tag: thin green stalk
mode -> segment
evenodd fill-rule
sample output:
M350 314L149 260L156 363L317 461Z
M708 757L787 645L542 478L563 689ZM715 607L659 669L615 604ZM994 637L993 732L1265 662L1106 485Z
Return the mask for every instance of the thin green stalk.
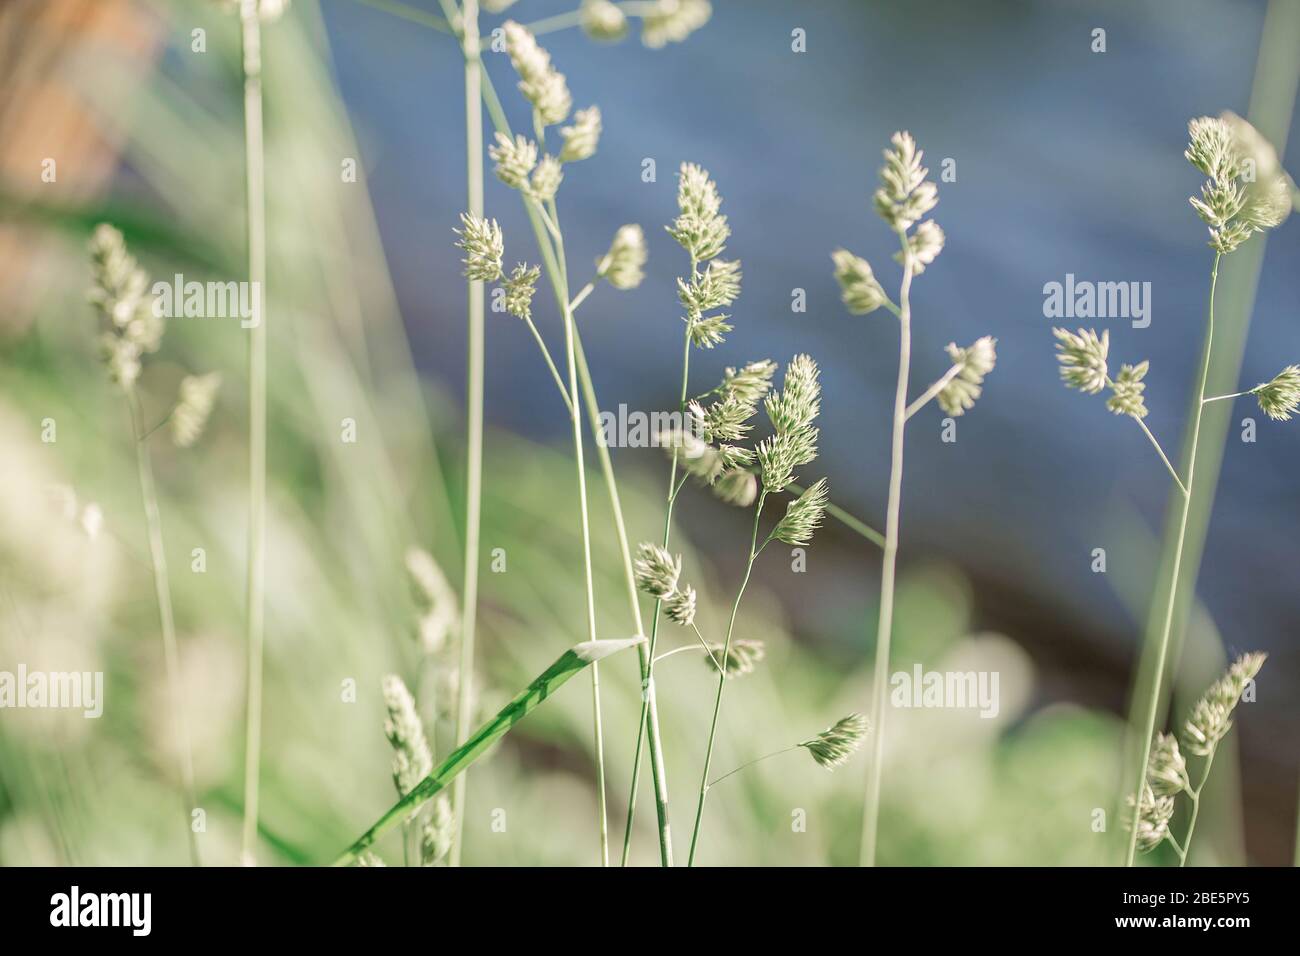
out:
M559 229L558 213L553 201L550 205L551 216L557 231L555 249L563 288L560 292L565 327L566 353L572 428L579 496L586 597L586 610L589 640L597 641L588 498L587 492L582 419L577 407L580 401L576 357L576 331L568 288L567 265L562 234ZM597 770L598 820L601 866L609 866L605 759L598 664L591 665L593 720Z
M649 700L643 700L637 733L627 811L621 865L626 866L629 859L641 768L643 744L649 712ZM675 500L678 489L677 479L679 449L674 448L671 462L662 545L666 550L669 546ZM679 411L684 413L687 399L691 345L689 327L685 334L679 404ZM661 599L655 599L648 651L650 659L645 680L653 680L654 654L662 604ZM697 264L692 260L692 274Z
M601 467L610 501L622 558L627 595L638 635L644 634L644 630L628 536L626 531L618 488L599 416L599 407L579 335L575 327L575 340L579 376ZM647 642L637 646L642 679L643 717L642 724L646 729L651 757L652 782L655 794L661 865L670 868L673 864L671 833L669 823L667 781L664 769L652 661ZM627 864L628 836L625 832L622 865ZM639 760L633 774L639 773ZM628 816L630 832L631 812Z
M1246 119L1285 156L1300 80L1300 46L1293 41L1300 32L1300 5L1287 0L1270 0L1261 25L1259 49ZM1157 724L1167 715L1173 678L1182 656L1180 641L1196 597L1188 582L1200 572L1227 438L1234 419L1227 404L1209 404L1201 430L1197 469L1199 492L1189 515L1174 626L1163 681ZM1219 318L1209 388L1214 395L1234 391L1239 387L1243 357L1260 275L1269 237L1261 234L1239 248L1224 264L1218 304ZM1126 771L1134 766L1138 748L1144 744L1138 733L1146 703L1142 692L1152 681L1151 674L1162 625L1182 503L1175 496L1170 498L1163 525L1157 589L1153 593L1144 625L1141 657L1133 678L1128 711L1129 742L1122 766ZM1195 407L1188 408L1179 458L1185 469ZM1124 792L1136 785L1126 777Z
M643 633L636 597L635 583L629 546L618 496L616 481L599 422L599 410L588 367L581 351L581 339L575 326L574 333L575 350L578 354L580 375L602 468L615 513L629 595L638 624L638 634ZM653 681L650 675L651 657L645 646L639 646L639 654L643 677L643 694L648 698L649 742L656 797L661 863L666 866L672 866L671 834L668 814L666 773L663 762L661 739ZM530 220L552 289L558 291L560 278L550 247L541 209L534 203L524 200L524 208ZM496 130L508 136L513 134L487 70L481 67L482 92L485 105ZM567 303L561 303L556 299L562 311Z
M140 487L148 534L153 576L163 641L164 661L171 704L170 722L179 760L184 816L192 865L201 866L197 837L191 825L191 814L196 805L192 755L188 724L183 705L185 699L181 682L180 663L157 494L138 395L132 387L126 390L131 419Z
M1167 456L1162 446L1149 429L1142 417L1136 416L1128 416L1133 418L1148 438L1172 477L1184 495L1188 494L1188 489Z
M248 266L249 280L260 307L258 323L249 330L249 517L247 551L247 718L246 722L244 808L240 857L245 864L254 864L258 825L261 738L265 593L267 352L265 294L266 262L265 190L262 107L262 66L260 24L255 4L244 3L241 10L245 122Z
M357 0L359 3L387 13L404 20L428 27L443 33L454 34L454 30L448 21L406 4L387 0Z
M844 509L828 501L826 505L826 513L865 539L882 548L885 544L885 536ZM793 482L788 485L789 490L797 496L803 494L806 488Z
M728 773L724 774L712 781L708 785L710 789L722 781L756 764L767 760L799 749L803 744L798 744L761 756L742 764Z
M1171 579L1161 636L1149 691L1141 758L1138 764L1137 788L1134 797L1134 806L1125 859L1125 866L1132 866L1136 855L1137 825L1145 771L1148 762L1160 699L1161 682L1164 673L1177 598L1189 516L1193 499L1197 454L1205 394L1210 370L1214 330L1214 308L1219 266L1223 254L1216 252L1211 279L1208 324L1199 379L1198 398L1195 407L1183 504L1175 548Z
M900 330L899 367L894 408L891 450L891 465L881 580L880 600L873 682L872 754L865 791L860 863L864 866L875 866L884 749L886 697L891 640L897 553L899 538L905 428L907 416L911 342L910 319L910 286L913 278L914 264L905 233L899 232L905 263L900 291L898 317Z
M1180 860L1179 866L1184 868L1199 814L1201 794L1208 780L1212 764L1218 747L1211 749L1206 759L1200 782L1196 788L1188 791L1192 804L1192 810L1187 831L1182 845L1178 847Z
M720 668L714 706L699 793L697 808L688 860L688 867L693 865L697 849L705 801L709 787L708 780L726 677L725 669ZM760 520L767 491L760 492L756 507L747 567L731 611L728 627L722 653L722 661L726 661L729 655L729 649L740 604L751 576L756 557L762 548L758 546L757 539Z
M468 316L467 394L467 464L463 602L455 740L458 747L467 739L473 714L474 654L478 589L482 480L484 376L484 333L485 315L483 282L470 279L467 284ZM460 16L462 49L465 61L465 94L467 205L470 216L482 217L484 206L483 183L483 141L478 32L478 0L464 0ZM462 854L467 775L456 777L452 794L454 829L448 864L459 867ZM443 0L449 24L456 22L452 0Z

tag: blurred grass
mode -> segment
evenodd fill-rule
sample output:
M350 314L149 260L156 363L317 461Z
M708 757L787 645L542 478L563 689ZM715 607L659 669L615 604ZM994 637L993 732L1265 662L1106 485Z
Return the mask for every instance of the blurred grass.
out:
M157 634L125 410L97 365L83 245L95 221L115 220L154 277L237 278L243 273L242 157L235 24L205 3L120 4L126 15L160 19L164 47L141 83L137 60L104 43L70 41L59 70L122 153L113 187L84 197L0 183L6 217L39 258L29 316L8 316L0 346L0 438L7 479L0 490L0 666L106 670L107 706L101 721L63 720L58 712L7 713L0 725L0 863L178 863L186 857L166 751ZM340 183L339 161L359 152L333 86L326 38L313 3L301 3L266 36L269 221L270 509L261 859L283 864L326 863L393 801L379 681L390 670L411 678L422 667L401 560L409 544L425 546L459 580L459 408L416 374L363 182ZM972 636L972 595L957 571L916 564L904 574L899 595L895 664L1001 671L1002 711L994 721L956 710L891 714L880 859L893 864L1097 863L1104 859L1092 812L1114 805L1120 723L1111 716L1037 699L1032 665L1016 644L995 635ZM244 338L231 320L175 320L142 382L150 417L165 415L182 367L222 371L227 385L205 438L190 452L155 445L198 772L208 860L235 861L241 805ZM570 460L566 452L498 431L488 435L483 528L484 562L504 556L504 573L484 567L478 712L486 714L582 634L581 562ZM590 703L570 687L508 737L470 779L465 859L472 864L588 864L594 855ZM852 864L857 844L861 759L830 776L797 752L763 763L719 787L700 856L708 864ZM715 760L720 771L805 738L868 700L867 652L852 667L794 635L773 596L759 591L742 609L737 633L768 642L767 661L733 689ZM701 657L682 654L665 663L659 680L671 796L682 806L703 755L710 674ZM640 682L632 657L612 662L604 676L611 794L627 791ZM660 521L663 460L652 451L617 456L630 535L650 538ZM593 542L601 637L629 636L613 530L600 521ZM733 581L683 542L700 596L700 626L716 634ZM103 505L106 533L90 543L48 503L55 483ZM657 862L651 821L642 813L632 862ZM207 29L208 54L189 53L190 29ZM188 573L192 548L207 549L207 573ZM341 419L357 420L357 444L340 442ZM39 442L43 418L58 422L58 442ZM602 483L593 480L592 515L606 514ZM451 730L439 719L434 744L445 752ZM842 646L858 645L858 623L848 620ZM355 681L356 703L344 702L344 682Z

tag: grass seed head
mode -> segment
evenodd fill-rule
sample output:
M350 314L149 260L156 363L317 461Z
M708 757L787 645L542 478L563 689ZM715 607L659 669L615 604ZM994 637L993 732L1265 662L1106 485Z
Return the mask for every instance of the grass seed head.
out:
M521 134L517 134L512 138L501 132L496 132L495 145L489 147L489 156L495 164L494 171L499 180L511 188L526 189L530 186L529 178L538 161L538 149L536 144Z
M100 353L112 380L124 388L132 387L140 375L144 355L158 351L165 328L165 320L155 313L148 275L129 252L122 233L108 223L101 223L95 230L89 244L92 269L92 285L87 294L88 300L97 307L103 320L100 338Z
M1169 835L1169 829L1175 807L1174 796L1157 796L1149 784L1144 783L1142 789L1142 802L1138 813L1136 845L1141 852L1149 852L1159 846ZM1132 827L1129 814L1125 814L1125 829ZM1132 807L1134 798L1131 794L1127 799L1128 806Z
M917 149L915 141L909 132L901 131L891 137L892 148L884 151L885 164L880 171L881 186L872 197L877 212L895 231L905 232L937 205L937 188L934 183L927 180L928 170L920 164L924 153Z
M563 168L561 162L554 157L546 154L541 160L533 172L529 187L529 194L542 203L547 203L554 199L563 180Z
M1149 369L1149 362L1143 361L1136 366L1123 364L1115 378L1111 383L1112 395L1107 399L1106 407L1116 415L1129 415L1138 419L1145 418L1148 412L1143 399L1145 385L1142 380Z
M644 279L644 267L648 258L643 230L636 224L626 224L619 228L606 255L597 265L601 275L616 289L626 290L638 287Z
M1183 744L1187 751L1198 756L1209 756L1232 727L1231 716L1247 687L1259 671L1268 655L1256 652L1243 655L1232 664L1224 675L1211 685L1193 708L1191 715L1184 725Z
M765 644L760 640L738 638L732 640L723 660L724 644L709 644L709 653L705 655L705 662L715 673L718 669L718 662L721 662L724 675L729 679L752 673L765 656Z
M757 495L757 479L747 468L733 467L723 472L710 487L718 498L726 503L744 508L753 504Z
M383 680L383 694L387 711L384 732L394 751L393 777L399 796L405 796L432 771L432 755L413 698L400 677L389 675Z
M170 418L171 433L174 444L183 448L191 447L201 436L212 411L221 382L221 373L213 372L204 375L184 377L180 383L178 401Z
M536 284L540 277L541 271L539 266L528 267L525 263L519 263L505 280L505 305L507 313L524 320L531 319L531 303L536 291Z
M673 593L676 589L681 570L681 557L670 554L666 549L649 542L644 542L639 545L634 565L634 575L638 588L645 593L658 598L664 598Z
M580 9L581 27L588 37L598 41L613 42L623 39L628 33L627 17L623 10L610 0L584 0Z
M1209 229L1211 247L1222 254L1230 253L1254 233L1274 228L1284 220L1292 208L1294 186L1279 166L1276 151L1250 124L1233 113L1218 117L1198 117L1188 123L1189 143L1184 155L1194 167L1209 177L1202 186L1200 196L1192 196L1188 200Z
M852 713L815 737L803 742L798 745L807 749L817 764L828 770L833 770L842 765L859 747L869 730L869 723L866 717L856 713Z
M538 44L534 36L527 28L512 20L508 20L503 25L507 52L516 71L520 77L519 90L532 105L543 125L548 126L561 122L568 116L572 106L572 100L564 75L553 68L549 53Z
M1292 365L1285 368L1268 382L1260 384L1252 390L1257 399L1260 408L1273 420L1288 421L1300 406L1300 366Z
M946 414L957 417L970 409L982 393L983 378L992 371L996 363L996 339L990 336L983 336L966 349L951 343L945 348L953 365L960 370L936 396L938 403Z
M678 588L663 598L663 607L670 620L682 627L688 627L693 624L696 611L697 597L695 589L689 585L685 585Z
M770 536L786 544L797 547L806 547L810 542L814 533L821 525L827 505L828 487L826 478L822 478L787 505L787 509Z
M1148 784L1155 794L1165 796L1174 795L1190 788L1186 762L1180 750L1177 739L1172 734L1158 733L1153 743L1148 764L1146 779Z
M489 282L498 280L502 274L502 260L504 253L504 241L502 232L496 221L461 213L462 228L453 231L460 237L455 246L465 252L466 256L463 260L465 276L473 280Z
M708 0L653 0L653 6L642 15L642 29L641 38L644 45L650 48L660 48L670 42L682 42L708 22L711 16L712 8Z
M1109 332L1105 329L1099 338L1095 330L1079 329L1076 334L1064 329L1054 327L1053 332L1056 338L1061 377L1066 386L1090 394L1096 394L1106 387L1108 376L1107 362L1109 343Z
M848 311L854 315L868 314L879 308L889 300L867 261L841 248L831 253L835 269L835 277L841 288L842 300Z
M595 154L602 129L602 120L600 110L596 105L574 113L572 125L562 127L560 131L563 143L559 159L563 162L570 162L584 160Z
M932 263L942 250L945 242L945 235L941 227L932 220L926 220L918 225L915 230L907 239L908 252L912 260L914 275L921 275L926 267ZM905 257L901 249L893 258L901 264L905 264Z

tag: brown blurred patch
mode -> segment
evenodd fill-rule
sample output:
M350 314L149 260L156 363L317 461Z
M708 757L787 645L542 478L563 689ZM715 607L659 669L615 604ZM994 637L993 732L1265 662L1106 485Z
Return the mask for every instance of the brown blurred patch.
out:
M78 86L94 79L73 67L86 45L118 52L131 80L138 81L151 72L161 43L161 24L148 7L131 0L9 0L0 7L0 206L20 207L32 202L57 208L76 208L103 192L116 166L121 144L100 122ZM6 337L21 334L30 322L32 299L41 287L52 244L38 223L23 216L5 215L0 232L0 334ZM48 171L53 160L53 182Z

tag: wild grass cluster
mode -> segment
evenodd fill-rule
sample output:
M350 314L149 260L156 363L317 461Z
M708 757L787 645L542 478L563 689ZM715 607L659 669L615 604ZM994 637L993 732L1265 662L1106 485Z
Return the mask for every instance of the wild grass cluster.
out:
M964 630L970 596L944 582L921 594L900 563L908 423L933 406L949 424L972 411L995 380L999 341L977 329L958 332L915 387L914 324L913 286L941 268L947 236L933 216L940 193L910 132L890 137L873 192L864 169L860 196L898 246L884 271L844 247L831 251L828 271L867 348L898 347L889 416L888 484L879 490L884 527L878 531L831 500L858 476L828 474L822 450L859 437L823 431L823 369L805 341L775 356L735 348L752 328L721 178L688 157L676 168L673 211L652 226L628 222L600 239L594 261L570 253L587 239L565 229L608 127L622 123L570 82L540 37L570 27L603 44L636 36L650 50L688 40L711 20L708 0L582 0L573 11L525 25L513 0L439 0L441 15L389 0L356 1L423 26L463 63L465 182L456 227L429 256L459 259L464 291L467 352L463 450L454 482L445 482L440 458L414 482L437 518L369 520L358 554L383 554L383 565L286 546L298 503L277 500L266 462L276 429L273 368L296 343L280 330L303 317L287 294L295 279L267 241L278 208L266 187L271 146L263 126L263 76L272 53L262 39L293 13L288 0L219 0L239 28L244 219L236 255L264 316L219 371L188 367L150 293L151 280L116 225L95 225L86 260L95 325L84 329L124 425L105 440L133 463L167 706L156 713L173 764L163 772L191 863L224 862L202 852L206 806L219 803L238 823L238 861L253 866L293 842L294 829L351 834L318 863L452 867L471 862L465 821L484 810L487 788L525 787L526 766L471 791L468 773L536 710L589 758L566 770L592 795L592 815L563 839L601 867L654 858L663 866L717 863L729 811L789 812L765 801L762 774L781 768L782 797L814 794L827 774L858 761L850 814L825 814L834 844L854 844L861 865L891 862L880 850L893 827L900 841L925 846L925 830L957 825L932 808L904 821L898 806L919 801L902 783L909 760L936 777L977 751L982 777L1001 762L1023 769L1047 753L1063 761L1061 779L1088 780L1123 818L1123 863L1160 849L1187 864L1216 758L1255 692L1266 654L1244 653L1172 724L1164 713L1168 676L1179 665L1176 605L1205 406L1249 396L1272 421L1300 412L1300 365L1287 365L1270 380L1231 394L1208 393L1220 261L1287 219L1298 194L1271 144L1235 114L1192 120L1185 157L1206 180L1189 202L1209 232L1208 316L1185 459L1179 467L1148 425L1146 359L1113 367L1108 329L1054 329L1061 382L1137 424L1169 474L1180 514L1151 685L1135 689L1142 720L1134 740L1059 723L1033 724L1018 741L952 742L951 724L924 733L889 713L892 668L941 647L953 661L972 650L1022 663L993 640L944 644L905 619L908 606L941 611L911 619ZM168 574L168 522L185 522L155 475L155 447L170 436L165 470L206 453L217 429L246 443L246 488L209 520L239 527L221 603L237 605L243 674L241 786L204 786L192 736L204 723L184 671L174 595L195 587ZM872 682L837 695L799 669L763 622L775 599L757 586L764 573L819 543L829 522L851 532L854 578L879 599L853 651ZM611 454L584 333L634 289L673 303L673 379L656 384L676 415L647 448ZM262 788L302 774L304 786L335 786L290 761L280 768L268 757L270 720L341 681L343 702L377 701L361 734L374 755L367 778L333 827L263 809ZM264 670L305 651L296 634L345 604L339 594L365 573L385 586L348 625L395 632L400 652L382 660L328 660L286 700L264 700ZM494 449L484 423L484 387L494 373L487 337L519 339L545 372L536 404L564 430L563 448ZM392 455L360 468L333 450L311 461L330 476L318 493L334 517L384 494L408 493ZM334 370L366 427L420 393L386 394L382 357L365 356L377 373L339 372L368 341L345 332L307 359ZM517 606L480 601L480 578L498 521L565 540L512 558L527 581ZM682 526L683 494L695 509L714 509L735 559L720 573L699 558ZM287 607L267 621L277 552L304 579L320 608ZM970 795L988 816L1063 797L1039 781ZM479 644L480 621L514 619L531 643L502 667ZM90 539L132 520L69 493L60 511ZM538 459L536 492L492 480L491 455L507 464ZM675 281L647 289L650 253L661 244L673 250ZM500 42L513 86L499 94L483 56ZM492 202L518 202L522 219L488 203L487 176L497 180ZM455 529L451 548L423 530L436 524ZM315 395L332 430L338 406ZM327 749L350 717L320 734ZM163 356L180 374L155 372ZM1111 788L1110 764L1125 768Z

